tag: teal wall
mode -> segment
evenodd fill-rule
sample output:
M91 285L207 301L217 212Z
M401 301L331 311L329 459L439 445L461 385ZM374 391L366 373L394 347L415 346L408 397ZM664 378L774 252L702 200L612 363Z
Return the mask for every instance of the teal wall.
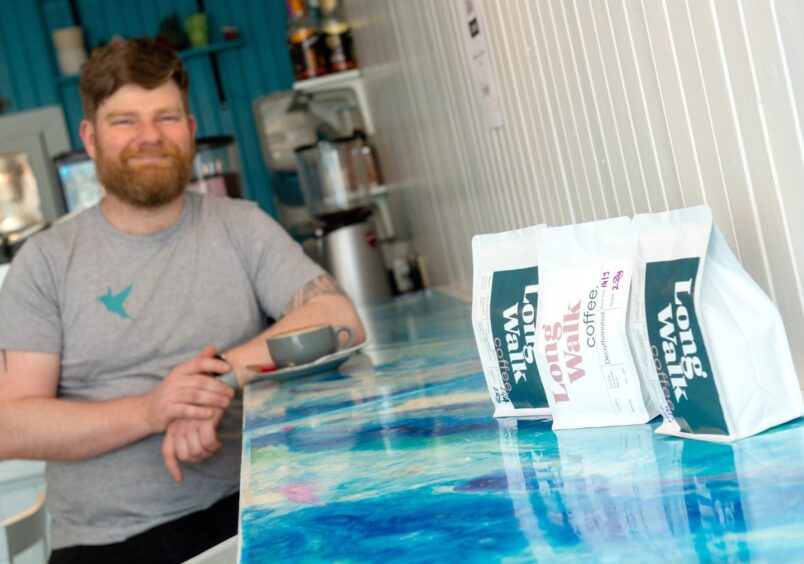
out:
M255 98L274 91L290 89L292 85L292 72L284 41L285 13L283 0L206 0L203 5L208 17L212 44L221 42L220 29L221 25L235 25L240 29L241 43L211 55L203 52L190 52L184 58L191 80L190 103L199 125L199 136L232 135L237 139L246 195L260 204L263 209L275 215L271 176L262 158L252 104ZM74 148L81 148L78 131L81 113L77 79L60 77L50 37L50 30L74 24L69 0L0 0L0 96L13 102L7 112L20 111L54 103L63 105ZM117 34L124 37L156 36L161 19L175 12L183 22L186 16L198 10L197 0L74 0L75 9L84 31L87 47L93 47ZM220 102L213 76L212 57L217 60L225 105Z

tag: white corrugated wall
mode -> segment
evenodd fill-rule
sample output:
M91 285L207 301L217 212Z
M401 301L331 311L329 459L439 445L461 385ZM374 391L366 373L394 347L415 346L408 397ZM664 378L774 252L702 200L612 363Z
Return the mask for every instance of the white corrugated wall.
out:
M745 267L781 308L801 380L804 376L804 83L804 3L797 0L347 0L346 7L353 25L377 131L375 141L387 180L398 187L418 250L425 255L431 282L471 289L471 237L475 234L510 229L543 222L556 225L706 203L712 207L716 221ZM504 126L493 130L483 128L461 32L461 14L466 2L484 3L488 41L502 99Z

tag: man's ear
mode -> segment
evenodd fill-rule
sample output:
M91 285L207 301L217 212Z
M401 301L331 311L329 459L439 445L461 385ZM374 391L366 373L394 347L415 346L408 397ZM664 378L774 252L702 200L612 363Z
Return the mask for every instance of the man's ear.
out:
M197 122L195 118L192 114L188 114L187 120L189 125L190 133L192 138L195 138L197 129Z
M94 160L96 155L95 146L95 137L96 133L94 124L90 121L86 119L83 119L80 124L80 137L88 155Z

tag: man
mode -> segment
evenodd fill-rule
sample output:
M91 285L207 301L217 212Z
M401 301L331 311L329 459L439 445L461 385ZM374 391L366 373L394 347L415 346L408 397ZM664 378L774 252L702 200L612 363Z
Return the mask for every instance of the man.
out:
M241 403L231 388L214 377L252 363L270 363L265 336L312 323L349 325L360 342L366 335L354 307L332 279L306 257L277 224L251 203L186 193L194 151L195 120L187 111L188 75L175 54L149 40L130 40L95 51L83 68L80 87L85 116L80 134L107 194L99 205L30 239L15 258L0 297L0 458L47 459L48 505L52 518L52 562L180 562L237 533ZM266 317L280 320L266 330Z

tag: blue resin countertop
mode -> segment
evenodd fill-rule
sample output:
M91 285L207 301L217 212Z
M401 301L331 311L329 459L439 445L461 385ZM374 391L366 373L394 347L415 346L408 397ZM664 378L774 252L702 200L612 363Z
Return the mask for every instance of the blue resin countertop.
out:
M654 435L655 424L552 432L550 420L494 419L471 328L470 304L441 293L429 291L397 298L363 312L372 342L338 370L279 384L266 378L246 388L241 503L241 563L289 561L388 562L443 561L633 561L748 560L788 562L804 558L804 429L802 419L728 446Z

